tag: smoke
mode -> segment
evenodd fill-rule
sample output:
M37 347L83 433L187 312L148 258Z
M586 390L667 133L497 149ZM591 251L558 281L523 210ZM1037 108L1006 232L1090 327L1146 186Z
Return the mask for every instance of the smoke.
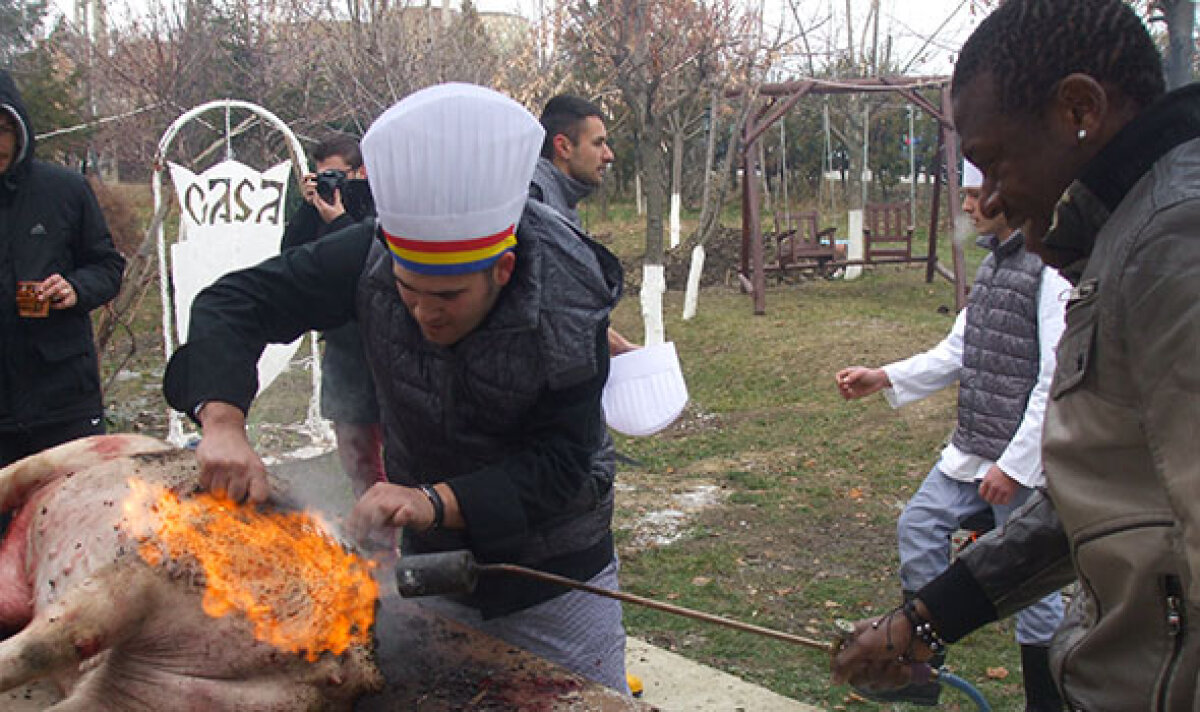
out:
M967 214L960 212L954 222L952 239L956 248L963 249L967 241L975 232L974 224Z

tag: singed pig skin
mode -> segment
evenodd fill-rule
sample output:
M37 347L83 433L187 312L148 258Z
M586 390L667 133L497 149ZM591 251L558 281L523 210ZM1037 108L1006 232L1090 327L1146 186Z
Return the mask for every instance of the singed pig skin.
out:
M382 679L368 650L357 646L338 657L326 652L315 664L255 640L250 623L237 613L213 619L202 610L203 576L190 566L175 563L153 568L142 561L130 536L122 505L129 494L130 477L158 484L185 496L194 491L198 477L194 455L148 438L117 435L75 441L0 470L0 503L20 507L0 551L0 627L22 630L0 644L0 690L8 690L38 679L52 678L64 698L53 710L110 710L114 712L190 711L348 710L358 696L381 687Z

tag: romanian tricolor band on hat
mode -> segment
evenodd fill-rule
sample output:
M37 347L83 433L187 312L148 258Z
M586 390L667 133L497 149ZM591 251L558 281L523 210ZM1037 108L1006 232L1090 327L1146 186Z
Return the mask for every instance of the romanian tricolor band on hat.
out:
M392 235L380 226L380 231L394 260L402 266L415 272L430 275L460 275L484 270L492 264L504 253L515 248L517 241L514 231L515 225L511 225L500 232L484 237L452 241L436 241L418 240Z

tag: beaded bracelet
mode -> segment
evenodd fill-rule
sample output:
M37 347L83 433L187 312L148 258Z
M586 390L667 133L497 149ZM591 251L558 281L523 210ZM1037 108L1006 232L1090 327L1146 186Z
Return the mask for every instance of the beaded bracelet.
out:
M944 652L947 645L934 628L932 622L923 618L917 610L914 602L910 600L905 602L901 609L912 626L913 634L927 646L935 655Z

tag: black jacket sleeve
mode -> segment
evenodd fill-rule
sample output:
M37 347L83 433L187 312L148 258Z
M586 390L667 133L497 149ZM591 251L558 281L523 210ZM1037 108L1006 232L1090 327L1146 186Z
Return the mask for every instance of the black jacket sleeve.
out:
M319 229L321 225L321 221L318 211L310 204L305 201L296 211L286 226L281 241L281 252L316 240L319 236Z
M191 308L188 341L172 356L164 375L164 394L170 406L190 415L198 403L209 400L228 402L247 411L257 391L257 362L267 343L289 343L310 329L326 330L354 319L356 286L372 242L373 225L364 223L283 253L256 266L227 274L198 295Z
M328 224L324 223L318 210L306 201L295 213L287 225L281 240L281 251L289 249L313 242L328 234L339 231L352 225L356 222L347 211Z
M447 483L455 493L474 546L486 559L510 560L524 542L525 535L538 523L553 517L585 487L593 486L592 469L594 455L603 445L606 432L600 400L609 369L606 322L596 330L597 361L601 366L593 377L569 388L545 391L525 425L522 439L526 446L521 451L499 462L471 473L450 479Z
M73 233L75 242L72 247L75 268L62 276L70 282L76 291L78 302L75 308L88 312L113 299L119 291L126 260L115 247L109 230L94 193L83 177L79 176L77 185L79 208L77 229Z
M1038 490L999 527L971 545L954 564L918 592L917 596L929 607L940 635L949 642L955 642L984 624L1015 613L1048 594L1061 588L1075 578L1069 543L1052 501L1043 490Z

